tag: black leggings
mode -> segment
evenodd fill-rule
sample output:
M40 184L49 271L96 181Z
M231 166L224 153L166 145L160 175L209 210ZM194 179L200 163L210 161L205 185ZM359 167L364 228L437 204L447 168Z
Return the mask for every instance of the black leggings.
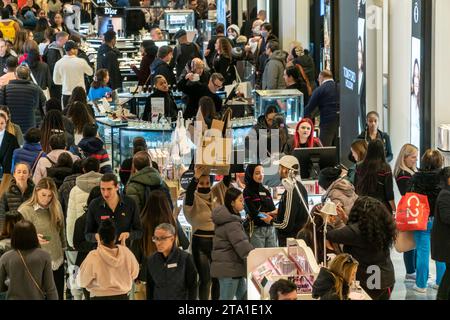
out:
M57 291L59 300L64 300L64 293L65 279L64 264L63 264L55 271L53 271L53 275L55 284Z
M440 284L437 296L437 300L450 300L450 263L446 262L446 270Z
M212 261L211 256L212 249L213 243L213 238L204 238L198 237L194 235L192 239L192 252L194 260L199 276L199 300L209 300L210 288L211 290L211 300L219 300L220 295L220 291L219 284L218 280L214 278L211 279L210 272L210 266Z

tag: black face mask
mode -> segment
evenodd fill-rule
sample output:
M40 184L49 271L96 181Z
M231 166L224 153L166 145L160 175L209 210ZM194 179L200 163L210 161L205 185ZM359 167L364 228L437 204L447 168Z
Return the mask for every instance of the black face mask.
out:
M207 194L211 192L211 188L198 188L197 191L201 194Z

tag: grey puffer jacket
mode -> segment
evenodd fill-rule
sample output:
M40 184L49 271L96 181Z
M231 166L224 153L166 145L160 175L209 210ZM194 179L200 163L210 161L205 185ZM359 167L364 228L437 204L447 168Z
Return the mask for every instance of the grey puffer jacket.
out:
M265 67L262 79L262 90L273 90L282 89L286 88L286 84L283 77L286 63L286 56L284 52L280 50L275 51L272 55L268 60Z
M247 273L246 266L246 259L248 255L254 248L250 243L242 224L240 216L231 213L224 205L213 210L212 217L215 224L215 235L213 241L213 245L211 271L211 277L216 278L224 278L245 277Z

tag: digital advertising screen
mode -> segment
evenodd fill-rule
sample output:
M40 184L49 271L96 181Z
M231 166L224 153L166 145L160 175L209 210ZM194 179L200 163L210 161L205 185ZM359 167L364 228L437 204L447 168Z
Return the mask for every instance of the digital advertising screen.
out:
M420 151L422 143L423 121L423 108L421 94L423 85L422 76L423 72L422 40L423 35L422 28L422 0L413 0L412 7L412 34L411 43L412 47L411 52L410 95L411 95L410 106L410 130L411 144L415 145Z
M358 71L357 69L358 83L359 107L360 107L359 118L359 131L362 132L366 125L366 119L365 121L367 111L366 108L366 73L365 73L366 55L366 0L358 0L358 62Z

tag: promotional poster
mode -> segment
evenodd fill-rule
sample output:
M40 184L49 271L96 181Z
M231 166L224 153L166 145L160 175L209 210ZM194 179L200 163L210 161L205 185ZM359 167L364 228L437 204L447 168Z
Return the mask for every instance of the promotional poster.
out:
M421 97L422 81L422 64L423 66L422 49L422 0L413 0L412 11L412 33L411 72L410 79L411 83L410 118L410 123L411 143L420 149L421 145L423 110Z

